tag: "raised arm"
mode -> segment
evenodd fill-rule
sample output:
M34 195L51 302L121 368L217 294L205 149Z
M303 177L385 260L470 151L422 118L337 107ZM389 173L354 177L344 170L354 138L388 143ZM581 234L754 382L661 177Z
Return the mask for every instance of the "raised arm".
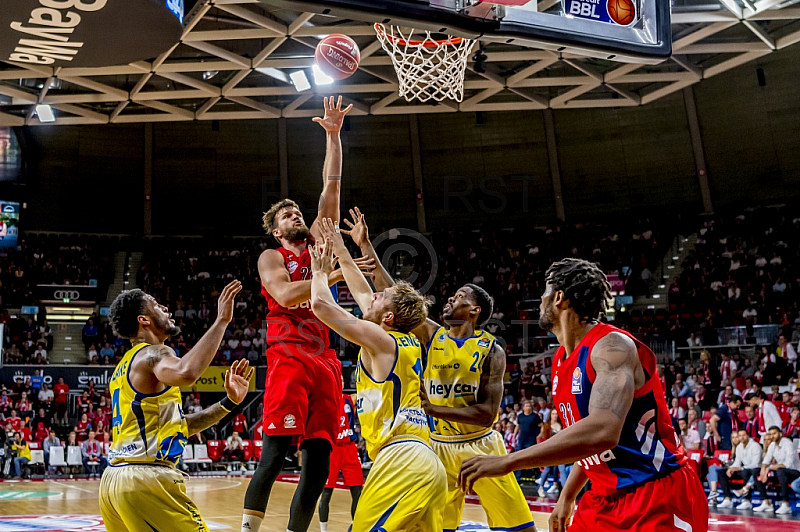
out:
M224 387L227 393L227 398L195 414L189 414L185 416L189 433L189 436L202 431L220 421L245 399L255 368L250 368L247 360L234 361L231 367L225 374Z
M367 311L372 303L374 293L371 287L359 269L344 243L339 227L330 218L321 218L320 231L322 238L326 241L331 253L337 258L342 270L342 274L349 289L356 302L364 313Z
M337 102L333 96L324 99L325 113L323 118L314 118L313 121L321 125L326 132L326 157L323 170L323 188L320 198L317 217L309 230L315 239L320 237L319 228L319 218L330 218L338 222L340 214L340 192L342 172L342 148L340 134L344 118L352 108L352 104L343 110L342 105L342 99L340 95Z
M312 255L312 269L313 273L311 305L312 311L320 320L344 338L363 347L362 353L369 359L364 361L373 377L381 381L387 377L393 366L396 346L392 337L377 324L356 318L341 307L335 302L330 291L322 279L333 267L333 256L331 243L326 240L322 246L310 247Z
M477 398L477 403L468 407L458 408L432 405L429 401L424 387L421 388L422 406L427 414L435 418L456 422L475 424L487 427L491 427L498 412L503 392L503 380L505 372L506 362L504 350L495 342L493 347L484 363Z
M631 339L621 333L611 333L602 338L592 350L590 361L595 369L596 377L592 387L588 415L544 442L525 450L502 457L477 457L463 462L459 482L463 489L471 490L472 484L479 478L490 476L500 476L516 470L571 463L613 448L618 444L626 416L632 404L638 374L643 382L644 375L638 357L636 346Z
M440 325L429 318L428 317L424 323L412 331L412 332L425 347L427 349L434 334L439 329Z
M341 221L351 229L347 230L342 229L341 232L350 236L359 247L363 257L368 257L374 260L376 266L373 281L377 290L380 291L394 285L394 280L378 258L375 250L369 238L369 233L365 218L358 207L349 210L352 220L345 218Z
M215 321L194 347L179 359L171 348L162 344L149 346L142 352L142 356L136 357L129 371L134 384L139 389L149 390L153 375L161 383L168 386L188 386L195 383L202 375L213 359L219 347L226 329L232 318L236 295L241 291L243 285L237 280L227 285L219 296L217 317Z

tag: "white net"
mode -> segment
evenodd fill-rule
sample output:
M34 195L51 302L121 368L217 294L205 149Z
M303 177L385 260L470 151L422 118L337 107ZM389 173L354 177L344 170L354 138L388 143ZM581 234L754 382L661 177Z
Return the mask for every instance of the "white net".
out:
M429 31L408 30L406 34L399 27L377 23L375 27L379 39L384 49L392 59L399 81L399 94L408 101L415 99L425 102L430 100L441 101L447 98L462 102L464 94L464 84L467 61L476 41L455 36L444 40L434 40Z

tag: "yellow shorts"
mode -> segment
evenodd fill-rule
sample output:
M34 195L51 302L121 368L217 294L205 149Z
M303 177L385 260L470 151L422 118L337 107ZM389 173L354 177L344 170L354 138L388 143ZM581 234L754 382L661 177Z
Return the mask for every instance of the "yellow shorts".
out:
M115 467L108 467L103 474L100 487L99 502L102 515L107 532L208 532L208 529L195 505L187 496L183 475L172 467L153 465L126 465Z
M444 513L444 532L452 532L459 527L465 503L465 493L457 486L457 477L463 460L479 455L502 456L507 455L502 436L492 429L488 434L463 441L465 437L445 437L438 435L432 435L432 447L442 462L447 473L447 495ZM473 488L478 496L488 519L488 524L491 530L514 531L534 526L532 515L524 495L513 473L502 477L478 479Z
M415 441L403 441L388 445L380 450L367 477L353 520L352 532L394 532L401 531L442 532L442 511L445 503L446 485L446 474L442 464L428 445Z

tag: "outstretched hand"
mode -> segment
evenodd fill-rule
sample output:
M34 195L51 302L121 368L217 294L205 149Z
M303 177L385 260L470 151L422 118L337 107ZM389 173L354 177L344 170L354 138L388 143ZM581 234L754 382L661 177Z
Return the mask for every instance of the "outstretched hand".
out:
M249 385L256 368L249 368L249 361L245 360L238 360L233 363L230 369L226 371L225 376L224 386L228 396L234 403L239 404L244 400L249 389Z
M360 247L368 242L369 237L369 233L365 218L358 207L349 210L351 216L353 220L352 222L346 218L342 218L342 222L346 224L350 229L349 230L341 229L341 232L351 237L356 245Z
M324 98L324 118L315 117L312 120L324 128L328 134L338 134L342 129L344 118L353 108L353 103L344 109L341 108L342 104L342 97L341 94L335 102L334 96Z

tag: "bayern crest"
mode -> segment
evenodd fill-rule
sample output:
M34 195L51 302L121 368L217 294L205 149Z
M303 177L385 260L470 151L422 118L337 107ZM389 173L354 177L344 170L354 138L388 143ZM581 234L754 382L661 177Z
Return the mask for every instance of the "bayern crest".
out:
M287 265L287 269L289 272L291 274L295 272L298 266L298 262L294 261L290 261Z

